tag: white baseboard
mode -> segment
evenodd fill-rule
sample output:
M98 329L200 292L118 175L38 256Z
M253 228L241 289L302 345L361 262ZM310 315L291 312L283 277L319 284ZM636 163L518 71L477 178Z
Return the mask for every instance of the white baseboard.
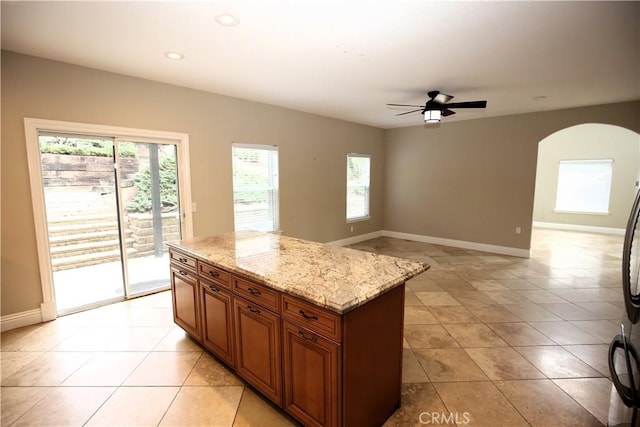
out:
M22 327L40 323L42 322L42 314L40 309L34 309L27 311L8 315L0 317L0 331L4 332L10 330Z
M556 223L533 221L533 227L544 228L571 231L577 231L603 234L624 235L626 230L623 228L617 228L601 227L572 224Z
M344 239L334 241L325 243L328 245L335 246L344 246L353 244L383 236L383 231L377 231L370 233L364 234Z
M525 258L530 258L530 250L517 248L463 241L414 234L389 231L386 230L382 232L383 236L415 241L434 244L486 252Z

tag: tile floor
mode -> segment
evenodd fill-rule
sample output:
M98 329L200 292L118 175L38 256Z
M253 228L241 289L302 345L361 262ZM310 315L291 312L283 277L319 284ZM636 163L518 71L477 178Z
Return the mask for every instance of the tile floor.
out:
M425 261L432 266L429 271L407 283L402 407L387 421L386 426L435 425L514 426L593 426L606 424L611 388L606 357L609 340L617 333L617 324L623 315L620 275L622 237L535 229L530 260L381 237L352 246L360 249ZM127 425L270 426L292 425L292 421L249 389L173 324L169 292L162 293L59 318L55 321L4 332L1 336L1 426L8 426Z

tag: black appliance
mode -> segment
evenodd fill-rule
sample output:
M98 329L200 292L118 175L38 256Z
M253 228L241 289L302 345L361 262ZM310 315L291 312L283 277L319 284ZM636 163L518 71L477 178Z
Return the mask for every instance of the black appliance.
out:
M614 337L609 347L609 368L613 384L610 402L608 421L608 426L615 427L640 427L640 357L640 300L640 232L638 228L640 224L640 191L637 191L626 228L623 250L622 271L622 279L625 308L625 315L620 324L620 334Z

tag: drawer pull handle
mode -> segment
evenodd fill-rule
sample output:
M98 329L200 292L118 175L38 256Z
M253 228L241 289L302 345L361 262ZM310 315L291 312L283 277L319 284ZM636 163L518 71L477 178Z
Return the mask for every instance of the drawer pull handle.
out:
M217 288L213 286L209 286L209 289L213 292L217 293L221 291Z
M256 296L260 296L261 294L261 292L252 288L248 288L247 291L252 295Z
M298 334L304 339L315 343L317 342L317 338L314 336L307 336L303 331L299 331Z
M187 276L187 272L180 270L179 273L181 276Z
M180 257L179 260L182 263L187 263L188 259L183 257Z
M216 271L209 270L209 274L213 277L216 278L220 276L219 273L215 272Z
M303 310L299 310L299 314L304 318L308 320L318 320L318 317L314 315L307 315Z
M252 307L253 306L247 306L248 310L253 313L260 314L260 310L257 309Z

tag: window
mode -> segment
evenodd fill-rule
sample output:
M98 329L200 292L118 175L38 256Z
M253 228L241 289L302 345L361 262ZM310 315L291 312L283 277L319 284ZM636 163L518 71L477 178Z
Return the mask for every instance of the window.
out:
M364 219L369 217L370 172L370 155L356 154L347 154L347 214L346 216L347 220L355 220Z
M236 231L248 230L275 231L279 228L278 221L278 151L276 146L239 144L232 145L233 174L234 220Z
M613 159L593 159L591 160L563 160L559 162L558 182L555 211L601 214L608 214L612 174Z

